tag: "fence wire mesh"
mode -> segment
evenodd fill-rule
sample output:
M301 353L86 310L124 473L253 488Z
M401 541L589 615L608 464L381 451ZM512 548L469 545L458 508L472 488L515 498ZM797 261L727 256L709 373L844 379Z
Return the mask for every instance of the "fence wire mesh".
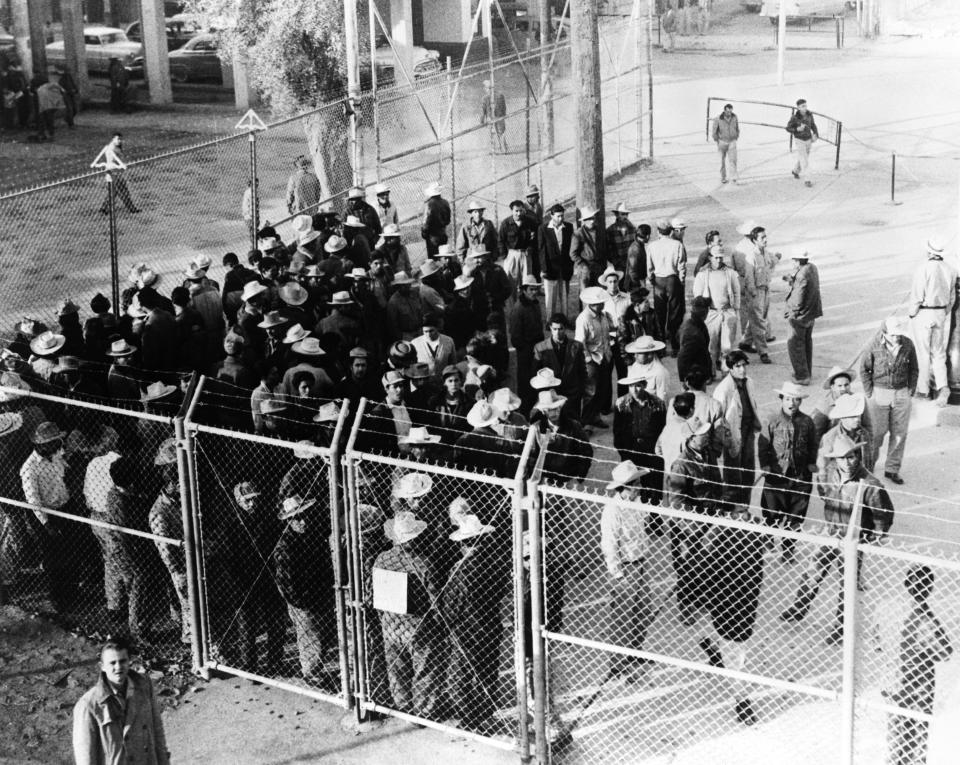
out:
M341 626L342 608L334 562L341 559L334 550L344 542L333 530L341 528L331 509L329 450L315 445L263 439L251 440L223 432L208 432L201 425L195 437L196 474L209 659L212 664L228 672L232 669L298 686L339 700L345 697L346 679L340 657L346 655Z
M0 576L4 596L27 611L52 615L57 621L88 636L127 635L145 649L173 659L182 659L190 642L192 615L188 604L179 481L173 427L167 422L77 405L75 401L5 388L2 394L0 449L2 524L0 531ZM68 389L66 375L55 373L45 390ZM87 401L94 396L76 392L71 395Z
M495 745L512 750L527 733L525 720L518 729L518 703L513 634L517 620L511 588L513 559L513 499L509 484L499 479L460 473L425 460L401 460L365 454L350 461L355 502L351 502L361 580L359 586L364 643L361 696L367 707L435 723L479 736Z

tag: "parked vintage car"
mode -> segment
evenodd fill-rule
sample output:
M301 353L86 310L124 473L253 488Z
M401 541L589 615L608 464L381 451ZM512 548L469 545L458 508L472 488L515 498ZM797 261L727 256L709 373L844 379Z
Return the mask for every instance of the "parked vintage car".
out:
M205 33L194 36L179 48L168 53L170 75L173 82L183 83L191 81L208 80L222 81L222 66L218 55L219 45L216 34ZM142 70L144 65L143 58L138 58L131 65L136 70Z
M187 22L165 19L167 46L168 50L174 50L179 48L192 38L202 31L198 26ZM141 21L135 21L125 27L125 32L129 40L142 43Z
M781 1L785 3L787 19L789 21L797 20L812 16L831 16L844 14L846 5L845 0L766 0L760 10L760 15L769 17L772 23L777 23L779 16Z
M403 74L397 71L395 55L385 36L381 35L377 39L375 58L377 70L378 82L385 85L395 82L404 82ZM438 74L442 69L438 51L418 46L413 46L412 60L413 64L412 76L416 79L420 79Z
M88 73L108 74L110 58L117 57L124 66L130 66L134 60L143 56L142 43L129 41L123 29L103 26L85 26L83 32ZM66 62L63 40L46 45L47 62L50 66Z

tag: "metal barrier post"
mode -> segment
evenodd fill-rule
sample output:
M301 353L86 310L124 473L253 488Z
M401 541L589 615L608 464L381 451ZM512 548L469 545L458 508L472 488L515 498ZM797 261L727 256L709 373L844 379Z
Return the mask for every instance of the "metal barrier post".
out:
M361 397L346 448L347 506L348 555L351 572L351 599L350 603L353 617L352 621L354 634L353 651L354 666L357 680L354 692L357 702L355 708L358 723L363 721L366 686L366 633L363 609L363 586L362 559L356 479L356 463L352 457L356 440L366 407L367 399Z
M251 249L256 249L257 245L257 232L259 228L258 182L257 173L257 154L256 131L252 130L248 133L250 173L252 225L251 232Z
M512 501L513 508L513 573L514 595L514 662L518 708L518 744L521 761L527 764L530 760L530 747L528 721L526 665L524 647L526 631L524 601L523 535L524 527L524 478L532 448L536 438L535 429L529 428L514 481Z
M201 516L201 509L199 501L199 486L194 438L185 439L185 447L188 484L192 514L193 535L198 553L195 557L196 568L195 579L199 604L201 651L201 675L209 680L210 641L207 606L205 571L203 556L203 542ZM197 384L196 389L185 418L185 426L189 429L195 408L201 395L206 380L206 376L201 376Z
M649 158L653 160L654 154L654 126L653 121L654 115L652 57L653 0L648 0L648 18L646 38L646 62L648 93L647 99L649 116L648 123Z
M192 668L195 673L199 673L203 664L201 645L202 639L200 624L201 618L200 614L201 604L198 596L196 563L197 553L193 528L190 488L188 480L187 449L191 448L187 444L192 437L184 428L185 410L187 402L191 400L196 384L196 375L194 375L180 411L174 421L182 519L183 547L186 569L188 601L191 617L190 629L191 633Z
M114 314L119 317L120 313L119 265L117 227L116 222L115 189L112 171L108 171L105 175L107 187L107 200L109 227L108 226L110 251L111 285Z
M447 120L449 133L450 151L450 157L451 191L450 199L452 220L457 221L456 167L453 114L450 106L453 93L451 86L452 76L451 57L447 55L446 62L446 74L448 114Z
M836 171L839 167L840 150L842 135L842 122L838 122L837 125L836 141L835 160L835 164L834 168Z
M349 571L345 585L343 575L345 570L342 522L344 515L344 507L342 487L340 481L340 442L350 405L349 400L342 403L338 419L334 430L329 457L328 480L330 496L331 540L334 568L334 589L337 620L338 650L340 663L341 683L346 703L351 706L349 660L347 646L348 637L346 625L344 590L350 586Z
M530 545L530 561L529 565L531 596L531 634L534 693L534 722L536 738L536 754L538 762L544 765L549 762L546 725L547 684L546 677L546 659L542 641L543 594L541 537L541 501L538 478L531 478L527 483L528 522Z
M375 177L378 183L382 181L381 172L382 155L381 148L380 123L378 89L378 82L376 62L376 31L377 27L376 14L371 10L375 0L368 0L369 33L372 105L376 156Z
M531 160L530 156L531 150L531 92L529 86L525 90L525 160L526 169L525 174L526 184L530 185L530 170ZM528 36L526 43L526 50L528 57L531 49L531 42Z
M854 765L855 733L854 734L855 717L856 642L858 545L863 496L866 484L861 480L858 486L851 515L843 540L843 624L841 712L841 731L842 741L840 762L844 765Z

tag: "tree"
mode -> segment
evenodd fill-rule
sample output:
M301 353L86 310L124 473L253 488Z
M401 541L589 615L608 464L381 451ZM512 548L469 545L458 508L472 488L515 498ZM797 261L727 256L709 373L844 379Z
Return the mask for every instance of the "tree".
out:
M191 0L189 10L207 19L215 19L221 39L221 56L226 60L246 59L251 80L275 118L281 118L313 110L328 102L346 97L346 78L343 24L343 0ZM329 106L306 117L303 124L310 153L325 197L332 196L350 186L352 174L344 100L341 106Z

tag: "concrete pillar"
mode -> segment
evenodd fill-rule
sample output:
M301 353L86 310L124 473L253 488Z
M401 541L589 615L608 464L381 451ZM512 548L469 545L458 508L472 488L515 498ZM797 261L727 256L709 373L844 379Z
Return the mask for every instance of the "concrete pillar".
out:
M20 61L24 75L28 82L33 76L33 68L32 47L30 33L30 20L27 0L11 0L12 29L17 55Z
M164 8L162 0L141 0L141 25L143 40L145 71L146 80L149 90L150 104L172 104L172 94L164 18Z
M249 76L248 57L246 53L235 53L230 68L224 67L224 85L228 82L228 73L232 79L234 92L235 105L238 110L246 110L256 105L258 100Z
M411 0L390 0L390 12L391 36L399 58L402 64L412 79L413 75L413 56L412 47L413 43L412 4ZM398 83L405 82L403 75L399 69L395 73L395 78Z
M82 0L62 0L61 8L64 48L66 67L72 76L80 92L80 100L90 97L90 82L85 59L85 46L83 32Z
M47 75L45 27L44 10L41 3L35 2L28 2L28 9L31 47L32 65L34 74Z

